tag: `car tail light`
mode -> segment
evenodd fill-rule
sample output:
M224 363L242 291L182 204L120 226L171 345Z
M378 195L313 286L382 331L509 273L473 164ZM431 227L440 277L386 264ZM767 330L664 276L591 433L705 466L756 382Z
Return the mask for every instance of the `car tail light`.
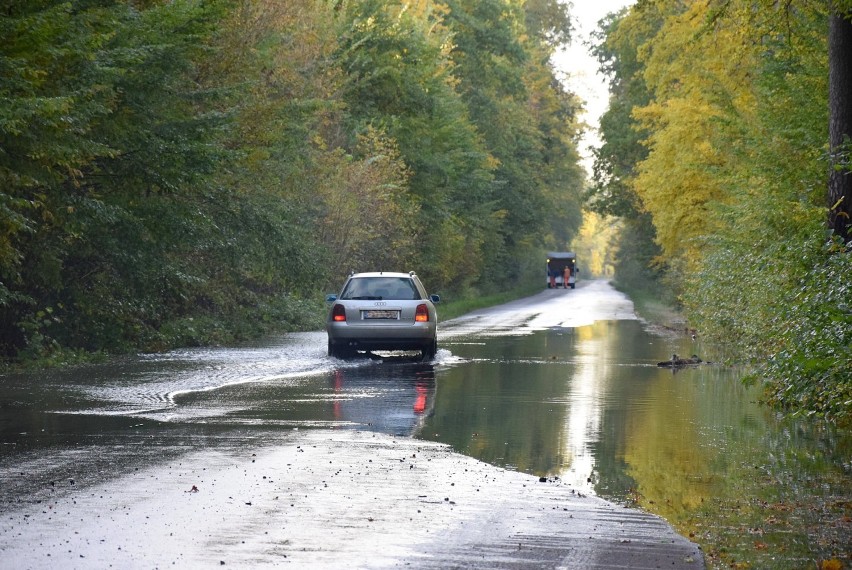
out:
M333 307L332 314L332 320L336 322L346 322L346 315L345 308L342 304L337 304Z
M417 322L429 322L429 315L428 306L425 304L421 304L416 307L415 320Z

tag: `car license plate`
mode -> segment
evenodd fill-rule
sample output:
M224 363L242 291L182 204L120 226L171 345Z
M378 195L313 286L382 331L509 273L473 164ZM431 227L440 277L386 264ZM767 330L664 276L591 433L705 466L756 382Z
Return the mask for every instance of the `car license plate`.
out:
M362 312L362 319L399 319L399 310L366 310Z

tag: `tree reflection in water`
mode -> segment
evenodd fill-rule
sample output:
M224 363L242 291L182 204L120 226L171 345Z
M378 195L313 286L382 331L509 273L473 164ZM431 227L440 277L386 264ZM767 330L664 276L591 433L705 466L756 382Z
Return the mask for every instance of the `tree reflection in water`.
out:
M782 565L773 557L773 567L795 568L821 549L831 551L830 543L850 543L850 526L834 524L850 517L848 460L852 443L849 432L813 422L784 421L759 403L759 389L743 386L736 370L710 364L675 370L655 366L673 353L692 354L701 350L691 338L661 337L647 333L639 321L606 321L575 328L558 328L527 335L461 339L447 346L462 363L438 369L439 390L434 413L420 431L420 437L450 444L458 451L500 466L545 477L560 477L574 487L617 501L635 501L678 526L683 534L710 534L726 550L762 561L759 550L776 548L765 557L781 554ZM741 538L760 532L760 540ZM767 521L778 523L772 530Z

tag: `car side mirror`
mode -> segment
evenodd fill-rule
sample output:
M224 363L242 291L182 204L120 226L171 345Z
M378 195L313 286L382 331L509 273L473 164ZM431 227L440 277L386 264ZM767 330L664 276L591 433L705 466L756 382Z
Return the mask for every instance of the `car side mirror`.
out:
M435 294L431 295L430 296L430 300L434 303L439 303L440 301L440 296Z
M335 294L327 294L325 299L327 303L328 302L333 302L337 300L337 295Z

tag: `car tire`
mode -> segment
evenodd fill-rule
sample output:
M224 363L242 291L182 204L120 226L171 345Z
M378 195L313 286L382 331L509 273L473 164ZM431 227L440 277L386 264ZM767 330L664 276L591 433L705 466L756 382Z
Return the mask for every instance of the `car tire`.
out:
M355 353L351 349L338 347L338 345L329 340L328 343L328 356L340 359L344 359L351 356Z
M437 353L437 339L433 339L433 340L422 348L421 352L423 361L426 361L434 359Z

